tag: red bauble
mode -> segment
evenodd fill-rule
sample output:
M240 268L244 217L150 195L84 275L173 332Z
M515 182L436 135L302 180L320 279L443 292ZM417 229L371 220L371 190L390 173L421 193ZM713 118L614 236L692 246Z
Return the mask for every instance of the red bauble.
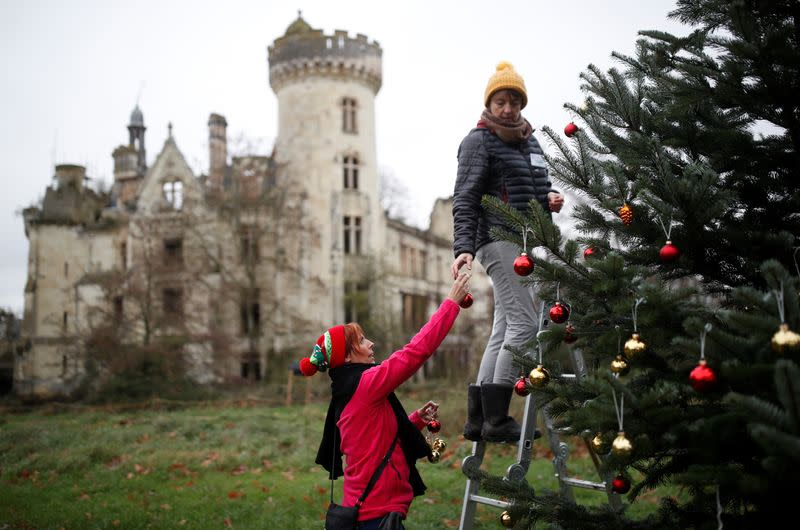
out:
M515 393L520 396L524 397L530 394L530 390L524 377L521 377L515 384L514 389Z
M467 293L465 297L462 300L459 305L464 309L469 308L473 304L474 300L471 294Z
M691 386L698 392L705 392L713 388L716 384L717 380L717 376L713 369L710 368L705 360L701 360L698 365L690 373L689 378Z
M564 341L565 343L570 344L574 343L578 339L574 334L574 326L571 324L567 324L565 328Z
M662 262L666 263L671 262L675 260L679 257L680 253L679 249L668 240L665 244L660 250L659 254Z
M515 260L513 266L515 273L521 276L527 276L533 272L534 268L534 263L532 259L528 256L526 252L522 252Z
M549 315L552 322L557 323L563 323L567 321L569 317L569 309L565 305L560 302L556 302L554 306L549 310Z
M619 494L623 494L627 493L630 489L631 485L630 480L622 474L618 474L612 481L612 492Z
M439 432L441 428L441 423L437 420L431 420L431 421L427 423L427 428L429 432L434 433L434 434Z
M588 259L595 254L595 249L592 247L588 247L584 250L583 255L584 259Z
M565 126L564 133L567 137L572 137L579 129L572 121Z

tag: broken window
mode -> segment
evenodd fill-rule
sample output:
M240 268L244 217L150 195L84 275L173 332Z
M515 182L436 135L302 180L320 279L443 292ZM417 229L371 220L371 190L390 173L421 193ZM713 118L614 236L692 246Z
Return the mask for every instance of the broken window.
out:
M170 207L175 210L181 210L183 201L183 183L179 180L170 180L163 183L163 190L164 198Z

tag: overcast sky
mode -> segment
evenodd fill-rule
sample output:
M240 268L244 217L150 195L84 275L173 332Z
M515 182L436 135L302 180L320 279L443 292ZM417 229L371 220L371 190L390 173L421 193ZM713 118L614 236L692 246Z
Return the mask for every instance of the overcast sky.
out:
M19 211L41 199L58 162L87 165L89 176L110 183L113 176L111 150L127 141L127 123L137 99L145 117L148 163L152 163L167 135L167 123L173 122L175 140L196 174L207 172L207 120L211 111L225 115L230 139L244 135L268 155L277 133L277 102L268 82L267 46L283 34L301 8L305 21L329 34L336 29L365 34L383 47L383 86L376 99L377 154L379 170L393 173L408 189L414 204L411 221L425 229L434 199L452 194L458 144L480 116L485 85L499 60L510 61L525 79L530 101L523 114L537 130L546 124L560 131L571 117L562 104L582 101L578 76L590 62L606 69L612 66L611 52L633 53L638 30L662 29L681 34L688 30L666 17L675 2L663 0L482 1L406 0L399 2L332 0L259 1L151 0L0 0L0 40L4 77L0 90L0 115L5 123L0 132L0 152L4 189L0 196L0 276L0 306L22 312L28 245Z

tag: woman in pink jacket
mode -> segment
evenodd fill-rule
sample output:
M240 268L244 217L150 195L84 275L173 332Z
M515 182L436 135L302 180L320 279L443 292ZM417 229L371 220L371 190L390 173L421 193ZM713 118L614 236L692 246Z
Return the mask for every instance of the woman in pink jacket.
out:
M306 375L327 370L331 379L332 397L316 462L328 470L331 480L344 475L343 506L354 506L397 436L389 461L359 510L359 530L378 530L385 521L394 520L395 528L404 528L398 520L406 518L410 504L415 496L423 494L426 488L415 466L416 459L432 454L421 431L437 407L431 403L407 416L395 393L395 389L414 374L435 351L448 333L460 310L459 304L468 292L469 273L463 273L455 280L447 297L430 319L405 347L395 352L383 362L376 364L373 349L374 343L365 337L360 325L353 323L329 328L318 340L310 357L301 360L300 369ZM342 454L346 461L346 468L342 466Z

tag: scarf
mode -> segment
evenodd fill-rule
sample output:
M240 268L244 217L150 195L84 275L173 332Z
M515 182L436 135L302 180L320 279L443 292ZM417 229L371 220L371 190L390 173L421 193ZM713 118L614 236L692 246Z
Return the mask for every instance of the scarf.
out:
M520 115L517 121L510 121L499 118L491 114L488 109L484 109L476 127L481 128L486 128L496 135L503 141L507 143L518 144L529 139L533 132L533 129L529 122Z
M323 434L315 461L329 472L330 479L334 480L343 475L341 444L341 437L337 424L343 410L349 402L356 390L363 372L376 365L363 363L345 364L329 370L331 380L332 396L327 413ZM410 420L401 403L393 392L387 397L397 420L400 445L406 459L410 473L409 480L415 496L423 495L426 488L416 468L416 460L431 455L431 450L422 434Z

